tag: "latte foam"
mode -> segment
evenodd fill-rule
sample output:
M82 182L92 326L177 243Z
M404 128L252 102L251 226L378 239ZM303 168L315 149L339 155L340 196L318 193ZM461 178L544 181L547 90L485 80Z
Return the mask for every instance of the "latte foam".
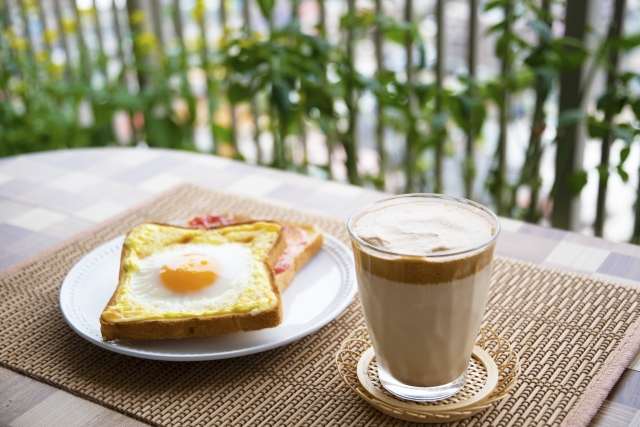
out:
M471 210L438 201L415 200L411 202L388 206L365 213L357 221L354 227L354 233L361 239L377 248L404 255L424 256L455 252L479 246L488 241L495 232L494 226L487 219Z

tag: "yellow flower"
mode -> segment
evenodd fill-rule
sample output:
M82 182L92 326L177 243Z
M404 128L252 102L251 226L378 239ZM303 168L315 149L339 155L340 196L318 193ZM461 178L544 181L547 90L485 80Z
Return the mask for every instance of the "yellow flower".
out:
M192 13L193 18L198 22L200 22L203 18L206 10L206 6L204 0L197 0Z
M252 41L248 39L241 39L239 42L239 46L242 48L248 48L252 46Z
M62 76L64 69L63 65L52 63L54 62L49 62L47 65L47 71L51 76L55 78L59 78Z
M12 41L16 36L14 30L11 28L9 28L4 31L4 38L5 36L10 45Z
M31 0L24 0L22 3L22 5L25 11L28 11L32 9L35 9L36 5L35 1Z
M190 38L186 40L185 41L185 46L188 52L197 52L201 49L202 45L201 39L198 37L194 37L196 38Z
M231 43L231 39L233 35L232 31L227 25L223 26L223 32L217 43L218 47L221 48Z
M47 44L51 44L54 41L58 39L58 34L56 30L46 30L43 35L45 40Z
M375 16L373 12L368 10L363 13L361 17L363 26L368 26L372 24L373 24L374 20L375 20Z
M44 62L48 61L50 56L48 51L44 50L41 50L35 54L35 57L36 61L40 62Z
M258 32L256 32L252 34L252 39L254 42L258 42L262 41L267 38L266 37L265 34Z
M225 79L226 75L226 71L224 67L220 66L216 66L213 71L213 76L214 80L218 80L219 81Z
M76 29L76 22L71 18L66 17L62 19L62 27L66 34L71 34L75 33Z
M130 23L133 25L137 25L141 23L145 20L145 16L144 12L140 10L135 10L137 11L132 12L129 17Z
M157 47L157 40L156 36L152 33L148 32L145 32L138 35L135 40L136 48L143 54L148 54Z
M80 16L93 17L95 11L93 7L89 6L88 8L82 9L78 8L78 11Z
M19 81L15 83L11 89L15 92L19 94L22 94L26 92L26 86L23 81Z
M13 36L9 41L10 46L14 49L20 51L24 51L27 47L27 42L24 38Z

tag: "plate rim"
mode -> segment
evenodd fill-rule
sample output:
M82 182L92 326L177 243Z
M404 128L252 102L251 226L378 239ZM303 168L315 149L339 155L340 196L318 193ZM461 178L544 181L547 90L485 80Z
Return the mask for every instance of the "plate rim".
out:
M62 299L68 296L74 296L72 279L74 275L80 273L75 271L83 266L83 262L97 256L100 250L112 244L119 239L124 241L125 235L119 235L96 247L86 254L76 262L66 275L60 288L58 300L60 309L64 319L74 332L90 343L119 354L144 359L167 361L198 361L219 360L245 356L271 350L291 343L314 333L338 317L352 302L357 292L354 261L351 252L345 244L333 235L323 232L323 245L320 250L325 250L332 259L338 266L343 277L342 290L337 292L335 298L342 298L338 303L317 315L309 327L305 328L297 333L280 340L253 347L245 348L222 353L205 353L173 354L134 349L120 346L115 343L103 341L92 336L75 323L72 317L82 317L80 313L70 313L69 310L78 310L78 306L66 307L70 304Z

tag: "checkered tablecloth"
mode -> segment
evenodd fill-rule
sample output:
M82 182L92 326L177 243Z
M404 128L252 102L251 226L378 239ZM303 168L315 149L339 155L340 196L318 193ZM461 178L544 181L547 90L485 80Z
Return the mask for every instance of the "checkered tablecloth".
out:
M205 187L317 212L346 220L356 208L385 196L377 191L246 164L209 155L156 149L114 148L48 152L0 159L0 270L8 268L53 245L146 200L152 196L182 182L191 182ZM596 276L640 287L640 247L532 225L501 217L503 230L498 241L497 253L536 263ZM61 411L60 416L70 425L81 419L87 421L80 415L99 414L107 424L137 423L122 416L59 391L46 392L50 387L0 369L0 425L36 425L50 420L51 411ZM640 361L637 357L618 384L594 421L595 425L640 425ZM28 405L16 406L15 391L31 390L43 399L33 397ZM79 405L84 408L72 416L68 406ZM1 385L16 384L14 388Z

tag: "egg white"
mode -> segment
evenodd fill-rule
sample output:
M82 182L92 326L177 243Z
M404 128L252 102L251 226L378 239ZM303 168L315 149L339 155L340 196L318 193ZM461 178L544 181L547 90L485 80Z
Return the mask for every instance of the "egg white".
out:
M174 245L138 261L138 271L131 274L128 289L128 297L137 303L154 311L169 312L202 312L215 310L219 308L233 306L238 300L245 289L251 285L253 259L251 249L238 243L226 243L221 245L201 244L188 244ZM160 271L164 265L174 258L189 254L200 254L212 257L217 261L220 268L216 272L218 277L213 284L200 290L181 293L172 291L164 285L160 276Z

